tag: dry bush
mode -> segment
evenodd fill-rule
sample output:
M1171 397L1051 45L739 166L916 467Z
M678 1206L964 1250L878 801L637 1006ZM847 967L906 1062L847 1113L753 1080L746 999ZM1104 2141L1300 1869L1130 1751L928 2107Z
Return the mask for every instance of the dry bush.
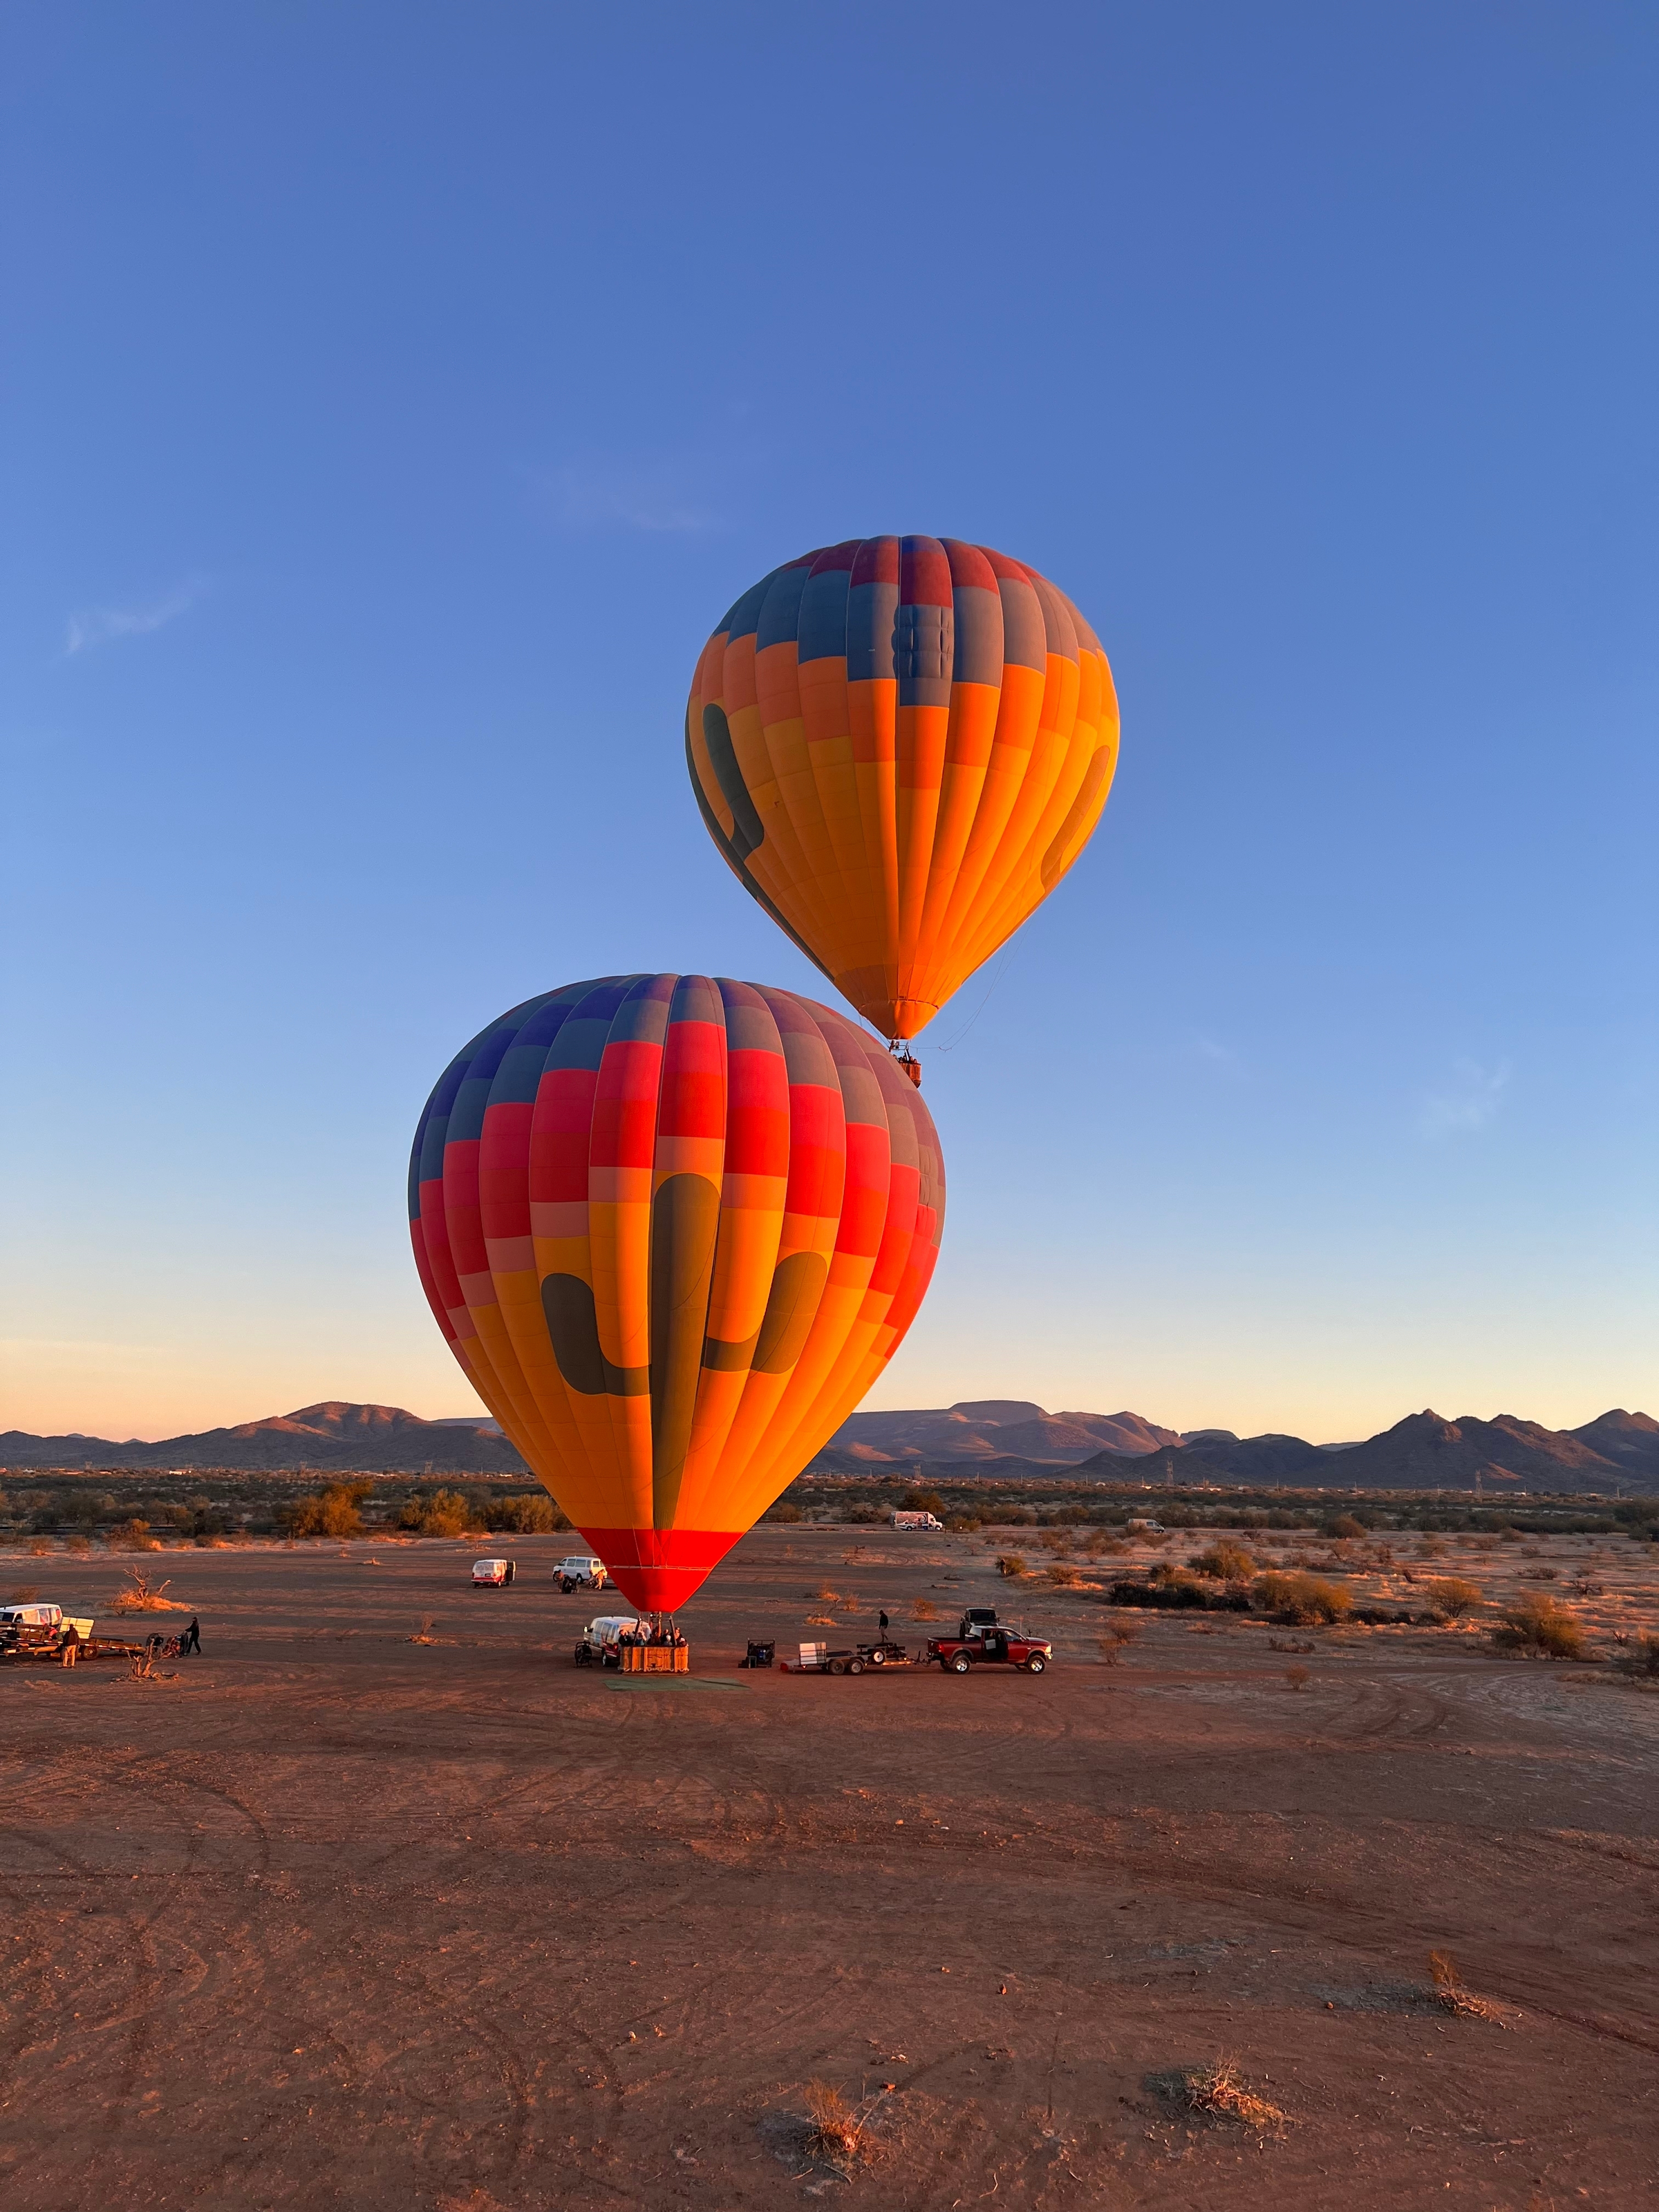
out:
M1304 1666L1298 1664L1291 1666L1285 1670L1285 1678L1289 1687L1294 1691L1304 1691L1310 1678L1310 1670Z
M1614 1657L1613 1664L1620 1673L1633 1680L1659 1680L1659 1634L1649 1632L1641 1632L1627 1641L1627 1646Z
M1352 1595L1346 1587L1308 1572L1282 1573L1272 1571L1258 1576L1250 1590L1255 1605L1287 1625L1302 1626L1338 1622L1352 1609Z
M422 1616L417 1632L408 1639L414 1644L432 1644L437 1640L433 1632L436 1626L435 1618L431 1616Z
M1256 1572L1257 1563L1255 1558L1239 1544L1223 1538L1188 1560L1189 1566L1199 1574L1225 1581L1243 1581Z
M49 1540L43 1537L37 1537L29 1544L29 1553L31 1557L40 1558L50 1555L52 1547Z
M129 1571L128 1586L118 1591L112 1601L112 1610L122 1613L191 1610L188 1604L167 1599L164 1593L170 1585L170 1578L152 1589L148 1575L136 1569Z
M805 1625L813 1626L835 1626L836 1624L833 1614L812 1614L805 1617Z
M1139 1626L1128 1620L1115 1620L1096 1636L1095 1642L1103 1662L1110 1667L1115 1667L1128 1647L1134 1642L1139 1632Z
M1212 2067L1185 2069L1180 2077L1187 2106L1191 2111L1257 2129L1278 2128L1286 2124L1287 2116L1283 2111L1250 2088L1242 2076L1236 2063L1224 2057Z
M131 1551L153 1551L161 1549L160 1541L150 1534L148 1522L135 1516L118 1526L111 1531L108 1540L115 1548Z
M1292 1638L1284 1639L1270 1637L1267 1640L1268 1649L1276 1652L1297 1655L1312 1654L1317 1648L1311 1639Z
M1499 1623L1492 1630L1492 1640L1497 1648L1553 1659L1579 1661L1589 1657L1587 1632L1579 1617L1547 1595L1528 1593L1501 1611Z
M939 1618L938 1607L927 1597L919 1597L914 1601L912 1607L912 1618L918 1621L933 1621Z
M1467 1990L1450 1954L1437 1950L1431 1952L1429 1963L1435 2001L1445 2010L1462 2016L1499 2020L1502 2016L1499 2008Z
M808 2118L804 2148L809 2154L843 2172L870 2154L864 2132L873 2113L890 2093L891 2085L885 2085L855 2107L841 2090L820 2079L808 2083L803 2097Z
M1553 1567L1540 1567L1523 1571L1522 1579L1542 1583L1553 1582L1559 1579L1559 1571Z
M8 1602L16 1604L24 1604L37 1601L40 1596L40 1585L20 1585L12 1591Z
M67 1549L71 1555L79 1558L84 1558L90 1553L92 1547L89 1538L82 1534L76 1534L67 1539Z
M806 1594L809 1601L823 1605L834 1606L840 1603L840 1594L833 1588L825 1584Z
M1435 1612L1447 1620L1459 1619L1481 1607L1485 1603L1484 1593L1477 1584L1462 1577L1449 1577L1429 1581L1426 1587L1430 1605Z
M1028 1571L1027 1561L1023 1555L1016 1553L1006 1553L998 1555L996 1564L999 1573L1006 1578L1014 1578L1024 1576Z
M1080 1571L1075 1566L1066 1563L1054 1563L1047 1569L1047 1579L1054 1586L1066 1588L1079 1587L1083 1579Z

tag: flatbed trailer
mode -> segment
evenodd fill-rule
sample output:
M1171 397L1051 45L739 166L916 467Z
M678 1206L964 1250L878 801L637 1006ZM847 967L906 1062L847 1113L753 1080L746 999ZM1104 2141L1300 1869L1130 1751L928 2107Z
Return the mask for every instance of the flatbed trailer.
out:
M825 1643L800 1644L797 1660L780 1662L780 1671L792 1674L861 1674L866 1672L889 1672L917 1665L905 1645L884 1638L871 1644L832 1649Z

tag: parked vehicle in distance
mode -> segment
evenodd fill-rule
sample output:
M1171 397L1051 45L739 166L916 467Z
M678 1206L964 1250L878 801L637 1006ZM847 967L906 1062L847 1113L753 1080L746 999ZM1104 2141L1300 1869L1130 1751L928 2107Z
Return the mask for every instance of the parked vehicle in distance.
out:
M1011 1625L979 1626L963 1622L964 1634L928 1640L926 1659L935 1662L945 1671L964 1675L977 1665L1006 1665L1035 1674L1044 1672L1052 1657L1052 1643L1030 1635Z
M623 1635L635 1631L641 1625L634 1616L599 1616L588 1623L574 1651L574 1662L579 1666L598 1665L616 1669L621 1665L620 1639Z
M572 1555L562 1559L557 1571L561 1589L567 1595L577 1588L601 1589L606 1586L608 1578L603 1562L596 1557L586 1555Z
M933 1531L943 1531L943 1522L930 1511L894 1510L891 1516L891 1526L896 1529Z
M474 1588L490 1587L502 1587L512 1584L515 1578L516 1563L511 1559L483 1559L473 1561L471 1574Z

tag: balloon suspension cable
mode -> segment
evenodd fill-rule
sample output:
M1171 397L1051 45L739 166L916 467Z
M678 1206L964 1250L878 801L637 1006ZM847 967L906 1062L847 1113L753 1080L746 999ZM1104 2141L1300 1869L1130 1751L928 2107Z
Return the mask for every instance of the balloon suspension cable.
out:
M895 1038L888 1041L887 1050L901 1071L919 1091L921 1086L921 1072L920 1060L910 1050L908 1041Z

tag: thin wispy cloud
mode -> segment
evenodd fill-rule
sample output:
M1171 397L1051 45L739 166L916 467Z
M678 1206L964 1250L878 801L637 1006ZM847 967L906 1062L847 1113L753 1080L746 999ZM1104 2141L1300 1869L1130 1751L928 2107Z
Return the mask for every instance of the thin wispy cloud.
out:
M1419 1133L1429 1138L1443 1138L1480 1132L1490 1124L1497 1115L1513 1071L1508 1062L1489 1068L1467 1058L1455 1063L1450 1083L1443 1089L1425 1097L1419 1116Z
M685 464L635 462L598 458L568 465L556 471L550 483L556 512L566 526L579 529L623 528L653 533L691 533L718 527L720 514L696 493L696 471Z
M66 658L121 640L153 634L184 614L199 599L206 587L204 579L191 577L157 599L139 605L88 608L72 611L66 623L64 653Z

